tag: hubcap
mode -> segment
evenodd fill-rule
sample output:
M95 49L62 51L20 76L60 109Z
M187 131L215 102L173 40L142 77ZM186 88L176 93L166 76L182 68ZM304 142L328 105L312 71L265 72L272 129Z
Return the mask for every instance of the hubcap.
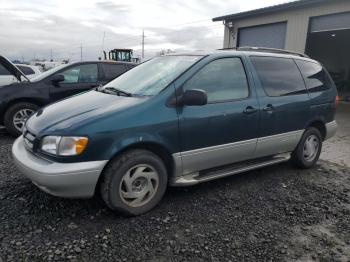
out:
M30 109L22 109L15 113L15 114L13 118L13 122L14 126L18 131L22 132L23 130L24 124L27 119L34 113L34 110Z
M304 158L305 160L310 162L314 160L316 157L318 153L319 145L319 141L318 137L314 135L310 135L306 140L304 144L303 153Z
M154 168L150 165L142 164L143 165L138 165L131 168L125 173L121 180L120 186L119 188L120 196L124 203L131 207L137 207L142 206L149 202L154 196L157 191L159 183L159 178L158 174Z

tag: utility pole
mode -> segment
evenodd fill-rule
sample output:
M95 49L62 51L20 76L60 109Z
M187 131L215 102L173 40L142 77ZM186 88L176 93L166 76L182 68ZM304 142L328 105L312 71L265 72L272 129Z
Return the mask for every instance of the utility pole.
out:
M50 54L50 60L52 63L53 59L53 52L51 47Z
M82 62L83 60L83 52L82 54L83 50L83 46L81 41L80 52L80 57Z
M143 62L144 59L144 42L145 44L144 40L145 38L144 31L143 29L142 36L142 57L141 57Z
M101 59L103 57L104 53L103 54L104 48L105 36L106 32L104 30L103 36L101 50L100 55L101 53Z

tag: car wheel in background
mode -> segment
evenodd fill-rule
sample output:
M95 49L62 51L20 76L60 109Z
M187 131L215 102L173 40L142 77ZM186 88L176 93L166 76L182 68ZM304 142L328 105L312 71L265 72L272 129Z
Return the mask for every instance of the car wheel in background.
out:
M4 118L4 123L7 130L10 134L17 137L17 136L21 135L25 122L39 107L36 105L32 103L26 102L22 102L12 105L6 112Z
M315 166L319 158L322 148L322 137L320 131L316 128L310 126L304 133L297 147L292 154L292 161L297 167L306 169Z
M126 152L109 163L103 175L100 189L102 197L107 206L113 210L119 211L126 215L131 215L131 216L143 214L154 208L161 200L167 188L167 173L166 168L163 162L158 156L147 150L132 150Z

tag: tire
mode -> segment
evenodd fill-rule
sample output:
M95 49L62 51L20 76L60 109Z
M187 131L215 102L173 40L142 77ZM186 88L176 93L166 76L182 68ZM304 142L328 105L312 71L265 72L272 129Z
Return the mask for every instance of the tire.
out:
M154 208L161 200L166 190L168 177L166 168L163 162L158 156L147 150L132 150L124 153L109 163L104 172L100 186L100 191L102 198L108 207L113 210L118 211L128 216L136 216L147 212Z
M22 127L27 118L39 108L38 106L32 103L26 102L21 102L13 105L6 110L4 117L4 123L7 130L11 135L17 137L21 135L22 131L18 129L20 125L18 116L23 116L23 120ZM17 121L17 125L15 125L14 121ZM17 120L14 119L16 116Z
M309 127L304 133L297 147L292 154L292 158L291 159L293 164L298 167L303 169L307 169L311 168L315 166L318 160L321 153L322 147L322 136L319 130L313 127ZM310 142L312 146L307 146L308 142ZM317 149L316 146L316 142L317 144Z

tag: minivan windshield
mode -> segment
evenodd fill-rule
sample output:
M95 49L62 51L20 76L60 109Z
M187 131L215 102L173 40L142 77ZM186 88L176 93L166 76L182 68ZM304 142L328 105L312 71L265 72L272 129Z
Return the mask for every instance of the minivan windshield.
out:
M63 65L59 65L46 71L42 73L37 76L30 79L31 82L36 82L42 80L47 77L66 67L70 65L68 64L61 64Z
M182 73L201 58L201 56L177 56L165 56L152 59L137 66L123 74L114 80L105 85L100 91L109 93L114 90L118 94L122 93L130 95L143 96L153 96L159 93Z

